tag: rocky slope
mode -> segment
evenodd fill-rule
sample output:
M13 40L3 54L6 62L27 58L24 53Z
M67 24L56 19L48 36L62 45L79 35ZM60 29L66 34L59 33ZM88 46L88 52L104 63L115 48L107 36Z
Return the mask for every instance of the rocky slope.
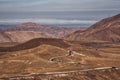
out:
M16 26L14 27L4 29L0 31L0 40L1 44L3 42L23 42L31 39L38 38L60 38L79 29L81 28L68 28L60 27L50 26L40 25L35 23L27 22L29 23L24 23Z
M75 41L101 41L116 42L120 42L120 14L116 15L115 16L104 19L98 22L87 29L83 31L81 31L79 30L65 37L65 39Z

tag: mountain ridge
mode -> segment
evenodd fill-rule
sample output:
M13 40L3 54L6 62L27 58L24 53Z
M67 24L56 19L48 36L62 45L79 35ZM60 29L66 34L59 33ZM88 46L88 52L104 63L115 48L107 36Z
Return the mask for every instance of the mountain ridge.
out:
M34 23L30 22L26 22L28 23L25 23L18 25L17 26L3 29L1 29L0 34L0 40L1 44L3 42L23 42L36 38L61 38L68 34L80 29L79 27L75 28L71 28L59 27L53 26L41 25Z
M120 14L107 18L103 19L100 21L94 24L88 28L86 30L82 31L79 30L65 37L66 40L69 40L76 41L74 40L79 41L85 41L83 40L88 41L100 41L115 42L120 42Z

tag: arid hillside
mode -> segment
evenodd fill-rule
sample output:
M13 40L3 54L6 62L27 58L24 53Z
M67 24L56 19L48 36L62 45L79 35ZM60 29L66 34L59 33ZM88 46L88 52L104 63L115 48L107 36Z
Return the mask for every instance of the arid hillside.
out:
M75 74L78 75L79 75L79 73L80 72L72 73L73 74L69 73L68 71L75 71L91 69L99 68L104 67L120 67L120 64L118 64L120 60L120 45L118 44L110 44L106 43L98 45L100 44L96 43L90 43L88 46L86 43L82 44L75 43L60 39L55 39L38 38L22 43L15 43L15 45L9 46L0 47L0 78L12 76L17 76L29 74L34 74L34 75L47 73L52 72L68 72L68 73L66 74L71 74L72 77L68 76L70 75L63 77L66 79L70 79L77 78L78 80L82 78L83 77L74 76ZM93 71L93 73L85 72L83 80L88 76L86 76L87 74L90 79L93 79L92 74L97 78L110 80L113 77L108 75L113 75L114 79L120 78L119 77L119 72L118 70L110 71L114 74L110 74L108 70L108 72L102 72L101 70L99 71ZM51 79L57 78L58 80L62 78L58 77L52 76ZM72 50L72 54L68 53L68 49L70 49ZM106 78L104 75L101 74L104 74L109 77ZM45 77L39 78L42 79L47 78ZM82 74L81 73L80 76L82 76ZM2 44L0 44L0 45L4 45ZM48 76L50 75L45 75Z
M120 14L116 15L115 16L104 19L96 23L87 29L83 31L81 31L79 30L65 37L66 40L77 41L90 41L88 42L100 41L113 42L120 43Z
M18 28L22 28L20 27L16 27L12 29L1 30L0 35L1 41L8 41L4 43L0 43L0 79L5 80L16 80L14 79L23 80L57 80L74 80L72 79L79 80L119 80L120 78L120 51L119 36L120 38L119 32L120 24L119 26L120 15L117 15L103 20L93 25L89 28L85 30L85 29L80 30L73 33L68 36L64 39L60 39L54 38L54 32L52 33L49 32L45 33L41 31L36 31L39 30L39 26L33 30L32 26L36 25L37 27L37 24L31 23L30 22L31 26L27 24L21 24L27 26L29 26L26 30L26 27L25 27L19 30ZM46 36L45 38L37 38L39 33L41 37L42 36ZM47 31L51 30L51 26L50 29L46 29L45 30L43 26L43 30ZM48 38L47 36L51 36L53 38ZM60 31L56 29L56 31L58 31L59 32Z
M27 42L13 46L11 47L12 46L8 47L0 47L0 52L10 52L23 50L28 49L34 48L39 46L43 44L51 45L59 47L66 48L70 46L70 45L64 42L64 40L60 39L44 38L37 38L33 39Z
M49 37L53 38L54 36L51 34L39 32L31 31L9 31L11 32L5 31L7 32L1 32L0 35L0 43L11 42L23 42L36 38L44 38Z
M68 28L62 27L50 26L40 25L35 23L27 22L29 23L24 23L16 26L14 27L6 28L0 31L0 43L5 42L23 42L36 38L61 38L75 31L81 29L81 30L84 28Z
M105 67L101 68L98 68L85 70L77 71L60 72L47 73L43 74L32 74L20 75L12 76L1 78L2 79L6 79L6 80L8 79L13 80L17 79L18 80L119 80L120 78L120 68L112 67Z

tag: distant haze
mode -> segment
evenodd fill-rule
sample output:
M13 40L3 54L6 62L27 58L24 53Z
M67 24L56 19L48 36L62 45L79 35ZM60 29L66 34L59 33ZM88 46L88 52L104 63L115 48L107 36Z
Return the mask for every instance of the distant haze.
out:
M35 22L41 24L47 25L60 26L65 26L72 27L70 26L76 27L83 26L87 27L93 24L101 19L115 15L120 13L120 8L119 3L120 5L120 0L0 0L0 24L15 24L27 22Z

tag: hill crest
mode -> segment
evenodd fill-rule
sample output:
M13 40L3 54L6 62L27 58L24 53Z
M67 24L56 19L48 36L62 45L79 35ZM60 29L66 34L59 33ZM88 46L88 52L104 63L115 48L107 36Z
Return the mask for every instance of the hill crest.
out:
M107 18L102 20L94 24L90 27L87 29L83 31L81 31L79 30L65 37L66 40L79 41L102 41L113 42L117 43L120 42L120 14L117 15L109 18Z

